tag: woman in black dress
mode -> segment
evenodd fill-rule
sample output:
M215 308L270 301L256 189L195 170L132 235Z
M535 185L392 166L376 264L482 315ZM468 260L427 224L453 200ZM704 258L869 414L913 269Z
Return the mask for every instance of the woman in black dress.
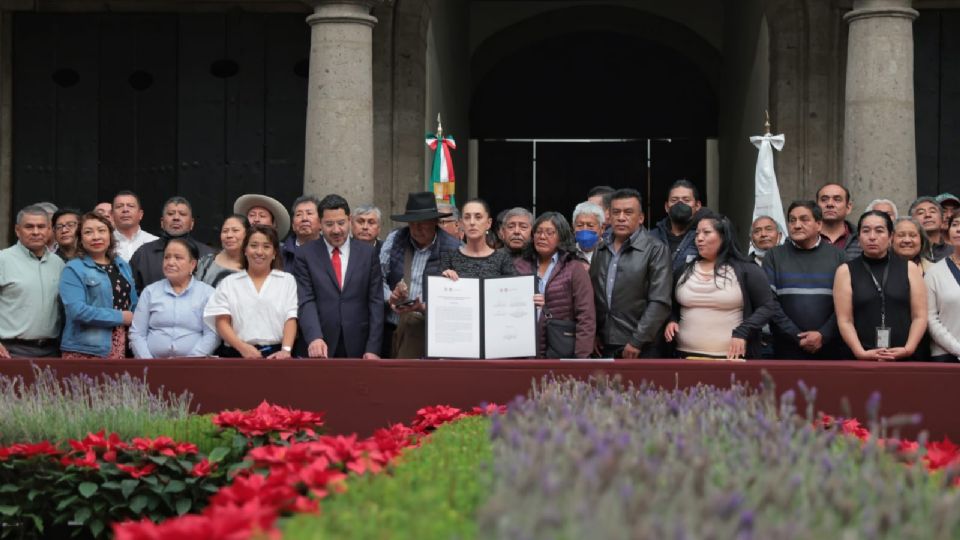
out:
M911 360L921 343L927 326L926 290L921 269L914 263L897 256L890 256L890 246L893 223L888 214L878 211L868 211L861 216L858 225L858 235L864 254L838 267L834 282L834 295L838 326L843 339L857 359L877 361Z
M445 252L441 254L441 275L454 280L461 278L486 278L504 276L512 276L516 274L511 256L505 251L495 250L486 243L487 231L492 227L492 219L489 205L481 199L471 199L464 204L461 213L461 220L466 242L456 252Z

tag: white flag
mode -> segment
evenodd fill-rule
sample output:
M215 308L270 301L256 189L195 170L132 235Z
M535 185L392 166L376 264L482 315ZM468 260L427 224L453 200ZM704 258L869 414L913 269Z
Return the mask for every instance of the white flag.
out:
M788 231L774 168L773 149L779 151L783 148L785 141L784 135L768 135L750 137L750 141L759 149L755 173L755 204L752 221L761 216L769 216L776 222L785 236ZM781 236L781 242L785 239Z

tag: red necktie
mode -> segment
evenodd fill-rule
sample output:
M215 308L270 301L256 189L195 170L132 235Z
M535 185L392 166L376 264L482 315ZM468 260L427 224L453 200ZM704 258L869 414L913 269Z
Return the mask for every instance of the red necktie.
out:
M338 287L342 289L342 276L340 251L336 246L333 250L332 257L331 261L337 281Z

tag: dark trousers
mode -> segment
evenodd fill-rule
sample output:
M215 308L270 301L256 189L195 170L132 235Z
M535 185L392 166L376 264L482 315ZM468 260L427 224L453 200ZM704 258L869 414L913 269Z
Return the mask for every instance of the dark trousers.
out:
M0 340L4 347L8 352L12 358L25 357L56 357L60 356L59 342L53 339L47 340L25 340L12 339L8 340Z

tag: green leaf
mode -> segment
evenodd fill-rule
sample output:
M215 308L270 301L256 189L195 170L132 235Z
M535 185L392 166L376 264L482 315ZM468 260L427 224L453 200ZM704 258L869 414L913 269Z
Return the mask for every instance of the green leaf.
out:
M94 537L99 537L104 530L105 526L102 520L98 519L95 519L90 522L89 527L91 532Z
M72 495L63 500L57 505L56 510L58 511L62 511L73 503L78 500L78 496Z
M0 505L0 514L8 516L12 516L19 512L20 508L19 506L5 505Z
M41 494L41 491L37 489L31 489L28 493L27 497L28 501L33 501L37 496Z
M84 482L78 485L78 489L81 495L85 498L89 498L99 490L97 484L90 482Z
M20 489L19 488L16 484L3 484L0 488L0 493L11 493L16 492Z
M82 524L86 522L92 515L92 511L89 507L85 506L77 509L74 513L73 518L75 522Z
M164 456L148 456L148 459L158 465L162 466L166 465L171 458Z
M149 485L154 486L158 485L158 480L155 476L149 475L151 476L145 476L140 479L145 483Z
M121 482L121 492L124 499L128 499L140 482L138 479L126 479Z
M178 493L183 491L186 487L185 483L180 480L171 480L164 490L164 492L169 493Z
M192 500L188 498L181 498L176 501L175 505L177 514L180 515L186 514L190 509L192 505Z
M115 481L106 481L108 482L104 482L99 486L102 488L107 489L111 489L116 490L121 488L121 484Z
M141 494L135 496L131 499L129 507L131 511L137 514L141 513L144 508L146 507L149 501L148 496Z
M217 447L211 451L208 457L208 461L212 463L217 463L223 460L230 452L229 448L223 447Z
M26 515L33 521L34 526L38 532L43 533L44 529L44 523L40 516L33 514Z

